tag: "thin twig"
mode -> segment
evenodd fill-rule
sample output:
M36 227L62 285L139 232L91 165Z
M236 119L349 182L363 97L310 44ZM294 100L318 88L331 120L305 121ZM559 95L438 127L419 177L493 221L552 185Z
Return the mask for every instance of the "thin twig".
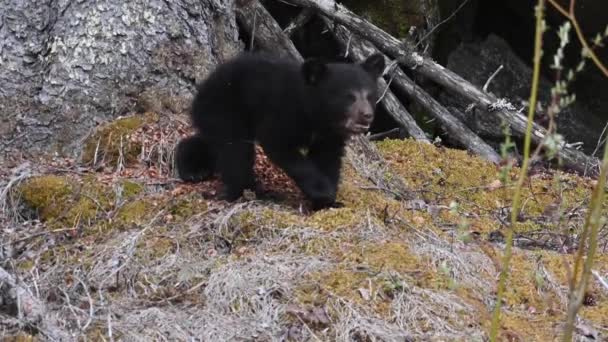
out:
M253 51L255 35L256 31L257 23L257 11L254 11L253 25L252 30L250 41L250 50Z
M608 281L601 276L596 270L591 270L592 273L596 278L601 285L607 290L608 290Z
M395 128L394 128L384 132L380 132L375 134L369 135L368 138L370 141L379 140L396 132L399 132L401 128L397 127Z
M88 299L89 303L89 317L87 321L81 330L85 331L94 319L94 308L93 301L86 285L78 276L74 275L75 279L79 281L83 288Z
M469 0L464 0L459 6L452 14L442 21L435 26L421 38L419 40L415 47L417 47L441 26L450 20L467 4Z
M503 68L503 65L500 65L494 73L490 76L486 82L483 87L483 91L486 92L487 92L487 89L492 81Z
M390 86L393 80L396 75L396 73L392 73L392 74L389 80L386 85L385 89L384 89L382 94L378 99L376 103L380 103L385 96L387 92L390 88Z
M597 145L596 146L592 154L590 155L595 156L599 149L601 145L605 143L608 138L604 138L604 133L605 135L607 128L608 130L608 120L602 131L598 139Z

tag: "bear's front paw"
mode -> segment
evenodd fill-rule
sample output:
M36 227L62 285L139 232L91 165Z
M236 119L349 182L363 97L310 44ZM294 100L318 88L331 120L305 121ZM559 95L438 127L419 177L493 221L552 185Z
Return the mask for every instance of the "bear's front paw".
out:
M312 201L311 209L314 211L317 211L325 209L336 208L343 208L344 204L338 201Z
M240 198L242 196L243 192L241 191L237 191L225 188L224 187L218 196L218 200L230 202L234 202Z
M308 190L307 194L309 199L312 204L312 209L316 211L327 208L339 206L340 204L336 202L336 190L328 179L323 177L316 180Z

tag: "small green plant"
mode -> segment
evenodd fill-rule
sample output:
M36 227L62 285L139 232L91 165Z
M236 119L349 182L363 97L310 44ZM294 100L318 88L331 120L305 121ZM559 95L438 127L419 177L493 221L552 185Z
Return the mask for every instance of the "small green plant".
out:
M565 10L553 0L546 0L568 19L558 30L560 45L555 54L551 68L556 71L556 81L551 90L551 101L547 111L549 122L545 137L530 157L531 132L536 108L542 50L542 36L546 28L544 17L545 0L539 0L535 9L536 27L534 51L534 67L527 122L522 164L513 194L510 225L506 229L505 248L490 332L490 341L496 341L500 323L500 311L509 272L513 239L513 229L521 209L521 198L522 188L531 159L536 159L543 150L544 157L550 160L558 157L558 152L565 143L563 137L557 133L555 116L576 100L575 94L568 94L568 86L575 78L576 74L584 70L586 59L591 59L598 68L608 77L608 71L596 56L584 39L574 13L575 0L571 0L569 12ZM605 223L601 215L608 164L608 144L606 144L598 182L593 191L589 210L582 232L573 270L570 274L570 284L569 302L563 338L564 341L571 341L576 317L582 303L589 280L597 246L598 229ZM569 42L569 33L573 26L583 46L581 53L581 60L576 67L565 72L563 65L564 49ZM505 142L501 146L501 156L506 160L509 150L513 147L507 127L505 128ZM510 166L508 162L501 170L500 178L504 185L509 179ZM593 47L601 46L602 40L608 38L608 25L604 34L598 34L593 41ZM544 282L536 276L536 281L539 286Z
M530 159L531 134L533 125L537 100L540 71L540 62L542 54L542 35L546 28L543 18L544 10L544 0L539 0L535 9L536 17L536 27L534 57L534 64L532 84L529 106L526 132L524 142L524 152L522 164L520 172L515 188L512 205L510 225L507 227L505 239L506 244L503 257L502 268L499 279L496 302L493 314L490 333L490 340L495 342L497 337L500 323L500 312L510 266L513 240L513 229L520 211L522 190L524 181L526 177Z
M604 151L599 179L593 190L589 209L581 235L576 257L574 269L571 273L569 284L570 289L565 331L564 329L563 341L571 341L574 329L577 314L581 306L588 286L597 247L598 233L600 227L604 225L606 218L602 216L601 211L605 197L605 193L606 177L608 173L608 144L605 144Z

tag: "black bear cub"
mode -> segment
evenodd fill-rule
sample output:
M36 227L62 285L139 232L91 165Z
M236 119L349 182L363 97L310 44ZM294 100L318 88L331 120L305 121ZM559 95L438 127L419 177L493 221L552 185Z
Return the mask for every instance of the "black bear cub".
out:
M179 142L176 151L176 164L179 176L183 181L196 182L201 181L218 172L224 185L222 198L231 201L237 200L245 189L258 189L253 170L255 156L254 143L259 143L270 160L285 171L295 182L316 210L337 205L335 201L340 176L341 162L346 142L352 135L367 132L374 118L378 97L377 80L382 76L385 66L384 57L377 53L358 63L325 63L313 58L300 63L291 60L251 53L245 53L219 66L200 84L192 105L191 118L197 133ZM302 148L307 148L309 153L303 153Z

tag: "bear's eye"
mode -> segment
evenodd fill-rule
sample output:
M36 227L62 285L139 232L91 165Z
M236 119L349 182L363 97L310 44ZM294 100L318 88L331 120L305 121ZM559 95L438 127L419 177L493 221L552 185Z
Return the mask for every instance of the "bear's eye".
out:
M346 96L346 99L351 102L355 102L356 100L356 96L354 94L350 93L349 92Z

